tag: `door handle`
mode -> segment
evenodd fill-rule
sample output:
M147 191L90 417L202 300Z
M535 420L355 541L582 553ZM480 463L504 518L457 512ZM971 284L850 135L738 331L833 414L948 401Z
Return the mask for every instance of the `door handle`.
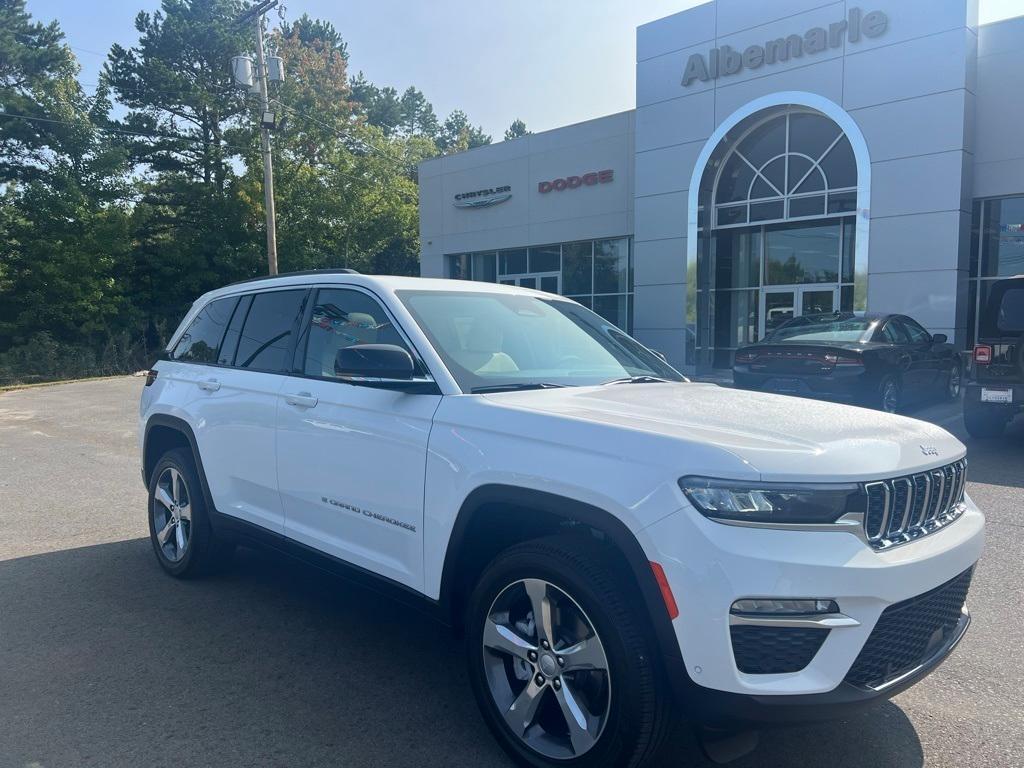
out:
M316 406L319 399L308 392L301 392L299 393L289 394L285 396L286 403L293 406L307 408L311 408Z
M215 379L210 379L198 382L198 386L205 391L214 392L220 389L221 385L219 381Z

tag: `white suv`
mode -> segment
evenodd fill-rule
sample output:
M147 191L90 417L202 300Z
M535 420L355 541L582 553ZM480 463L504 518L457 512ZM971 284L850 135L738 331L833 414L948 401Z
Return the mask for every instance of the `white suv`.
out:
M467 282L318 272L249 281L207 293L195 303L147 380L140 407L140 435L153 547L161 566L175 576L194 576L224 562L236 542L269 545L421 598L465 634L470 679L484 718L504 748L523 765L637 766L651 759L676 713L708 728L738 728L770 721L818 719L891 696L931 672L960 640L970 620L964 606L971 573L983 549L983 516L965 494L965 447L946 431L920 421L851 407L690 383L657 355L576 302L528 289Z

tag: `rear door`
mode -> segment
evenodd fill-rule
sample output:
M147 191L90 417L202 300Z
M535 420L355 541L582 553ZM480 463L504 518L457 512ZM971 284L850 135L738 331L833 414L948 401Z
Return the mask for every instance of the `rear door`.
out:
M935 351L931 334L910 318L901 316L893 318L890 322L898 324L907 340L906 351L910 358L910 373L905 377L904 390L908 389L908 382L912 382L913 391L906 393L912 398L917 399L925 396L936 387L939 374L940 360Z
M286 536L416 589L423 588L423 500L427 447L433 416L440 402L440 394L416 394L345 381L335 374L335 361L339 348L362 344L392 344L404 347L416 361L419 356L377 297L357 286L319 287L305 318L296 364L298 372L286 380L278 401L277 472L284 506Z
M213 501L218 511L281 533L284 525L284 515L276 478L276 426L277 396L290 366L298 323L308 288L264 291L244 296L238 301L218 353L218 364L202 369L195 378L194 396L188 406Z

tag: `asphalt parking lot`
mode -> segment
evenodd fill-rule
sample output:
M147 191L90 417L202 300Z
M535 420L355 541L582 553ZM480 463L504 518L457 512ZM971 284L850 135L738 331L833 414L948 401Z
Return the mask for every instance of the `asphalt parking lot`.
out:
M398 604L259 552L242 550L232 571L209 581L176 582L159 570L146 537L145 493L139 478L135 425L141 378L121 378L0 393L0 766L26 768L152 766L303 766L509 766L478 716L463 668L459 646L446 629ZM969 442L970 494L989 516L988 545L968 599L975 623L956 653L937 673L895 699L848 721L763 734L759 750L733 765L796 768L862 766L1024 767L1024 632L1020 602L1024 591L1024 421L1019 419L1009 435L997 440ZM680 727L665 766L706 765L690 733ZM966 441L956 407L945 403L909 414L941 423Z

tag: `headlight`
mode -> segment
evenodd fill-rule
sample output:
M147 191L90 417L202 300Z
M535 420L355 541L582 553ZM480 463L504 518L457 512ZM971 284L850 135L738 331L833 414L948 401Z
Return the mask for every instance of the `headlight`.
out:
M846 514L864 511L863 495L858 485L748 483L690 476L681 478L679 484L685 495L700 512L710 518L770 524L833 524Z

